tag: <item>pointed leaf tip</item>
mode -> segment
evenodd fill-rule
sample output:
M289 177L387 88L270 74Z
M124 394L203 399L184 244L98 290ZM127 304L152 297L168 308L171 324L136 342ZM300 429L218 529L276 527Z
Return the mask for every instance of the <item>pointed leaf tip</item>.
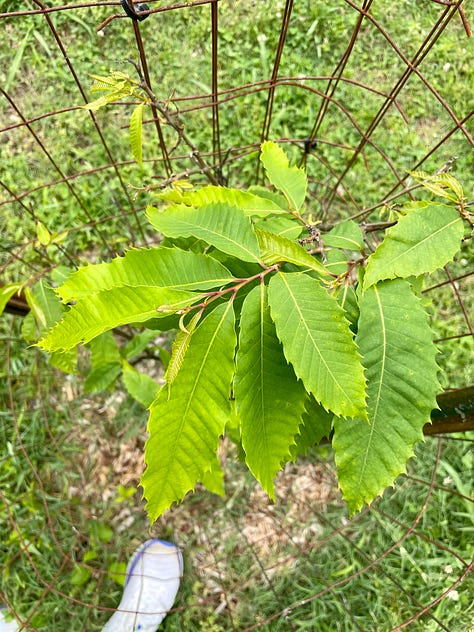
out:
M262 144L260 159L263 164L268 178L273 185L284 194L289 204L291 210L298 211L302 206L306 195L307 179L305 172L296 166L289 166L289 161L284 151L274 142L267 141Z

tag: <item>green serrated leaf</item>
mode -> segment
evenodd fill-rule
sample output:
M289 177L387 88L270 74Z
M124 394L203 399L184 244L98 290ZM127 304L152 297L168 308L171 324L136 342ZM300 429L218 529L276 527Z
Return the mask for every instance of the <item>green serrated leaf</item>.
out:
M144 104L140 103L133 111L130 118L129 133L130 142L132 153L139 166L142 167L142 124Z
M160 232L168 237L188 237L193 236L204 241L222 251L244 261L255 262L260 262L258 243L249 218L242 209L224 203L215 203L196 208L180 205L171 206L162 211L152 207L147 207L147 216L152 225Z
M283 261L291 263L300 267L308 268L315 271L324 276L330 276L327 270L318 260L313 257L300 245L280 235L276 235L256 228L255 230L259 244L262 260L268 265L272 265Z
M286 361L271 318L267 298L267 291L265 285L259 285L248 294L244 302L241 313L239 346L236 359L236 372L234 390L236 410L240 419L242 442L248 467L271 498L275 498L273 480L282 463L290 457L290 448L302 419L306 397L306 393L301 382L297 381L294 371Z
M287 215L288 211L281 208L281 206L271 198L259 196L247 191L243 191L220 186L209 185L198 190L188 191L178 191L174 190L158 194L160 198L171 202L184 204L188 206L199 207L210 204L221 203L240 208L250 217L263 217L271 215Z
M282 343L287 360L292 363L296 374L303 382L307 391L313 394L317 401L337 415L365 417L365 379L358 351L343 311L335 297L329 294L319 281L305 274L293 274L277 273L269 282L269 301L278 336Z
M65 313L64 317L43 339L38 342L38 347L49 351L69 349L79 344L85 344L102 333L115 327L133 322L144 322L159 315L158 310L164 307L169 310L177 311L201 299L203 295L174 289L155 287L129 287L125 286L103 291L80 300Z
M141 481L147 501L147 508L152 522L175 502L181 500L215 464L218 442L231 413L229 398L234 366L234 352L236 341L234 316L232 302L227 302L217 306L200 324L194 333L180 371L176 378L169 398L165 389L161 390L151 408L148 426L149 437L145 451L146 470Z
M139 372L127 362L123 359L122 364L122 379L128 393L132 397L146 408L149 408L152 403L156 398L158 392L161 387L155 380L146 374Z
M305 172L301 169L295 166L290 167L288 158L283 150L275 143L267 141L262 144L260 158L263 164L268 178L275 187L282 192L287 200L291 210L298 211L303 204L306 195L307 179Z
M423 438L423 425L430 421L430 411L437 407L435 396L440 388L437 378L436 350L426 314L407 281L398 279L372 286L364 292L360 301L360 315L357 340L366 367L369 423L358 419L351 420L343 419L336 420L333 440L340 487L352 513L382 493L406 467L406 462L413 453L414 444Z
M442 267L454 258L455 254L459 251L464 231L462 219L458 211L454 208L446 205L431 203L419 208L415 208L405 215L401 216L397 224L388 230L383 241L369 258L364 278L364 285L365 289L381 280L402 277L417 276L424 273L430 273Z
M57 293L65 303L90 296L90 294L123 286L159 286L164 288L188 290L203 290L224 286L234 280L232 274L220 263L210 256L186 251L175 248L158 248L134 249L127 251L123 257L117 257L110 262L82 267L69 277L63 285L57 289Z

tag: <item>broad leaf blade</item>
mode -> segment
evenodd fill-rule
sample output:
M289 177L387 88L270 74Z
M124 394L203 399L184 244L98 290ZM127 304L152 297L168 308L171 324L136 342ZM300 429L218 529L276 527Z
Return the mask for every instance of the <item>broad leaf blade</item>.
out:
M333 441L338 469L338 480L344 496L352 512L358 511L364 503L369 503L388 486L393 484L396 477L405 470L408 458L413 455L413 444L423 438L423 425L430 421L430 412L437 406L435 396L439 389L437 378L436 350L427 318L420 301L412 292L408 282L399 279L374 286L365 291L360 302L360 315L357 341L362 354L368 380L367 390L369 424L358 419L350 420L341 419L336 421Z
M199 207L210 204L221 203L241 208L249 216L287 215L288 211L281 208L281 206L271 199L254 194L250 192L219 186L210 185L195 191L185 191L181 192L173 191L158 195L163 199L175 202L180 202L189 206Z
M259 243L262 260L268 265L272 265L276 263L283 262L293 263L295 265L313 270L324 276L330 276L325 267L316 259L309 254L303 247L287 238L280 235L276 235L270 232L256 229L256 233Z
M270 497L274 499L274 485L273 480L283 461L289 460L290 450L302 419L306 397L306 393L302 384L297 379L291 366L287 364L270 315L265 286L261 285L252 290L245 299L242 309L240 324L240 335L234 390L236 408L241 424L242 445L246 454L246 461L249 468Z
M152 207L148 207L147 216L152 225L166 237L196 237L224 252L245 261L254 262L260 262L259 255L258 243L249 218L242 209L224 203L215 203L196 208L179 205L171 206L162 211Z
M181 369L175 380L169 399L166 389L161 390L151 408L148 429L150 436L146 444L145 457L147 468L142 478L142 483L150 517L153 521L175 502L181 500L209 470L215 467L218 441L231 414L229 396L234 367L234 351L236 342L232 304L228 302L217 306L202 322L194 333Z
M301 169L295 166L290 167L288 158L284 152L277 144L267 141L262 144L260 158L263 164L268 178L273 185L284 194L289 204L291 210L299 210L303 204L306 195L307 179L305 172Z
M364 247L364 240L362 232L358 224L351 220L350 221L340 222L326 234L323 235L324 244L331 247L340 248L353 251L362 251Z
M67 350L79 344L85 344L100 334L115 327L133 322L144 322L159 315L159 310L176 311L200 299L202 295L186 291L155 287L129 287L125 286L99 292L79 301L66 312L63 319L38 343L39 347L46 350Z
M463 222L459 213L455 208L440 204L429 203L401 216L397 224L388 230L383 241L369 259L364 279L364 289L381 280L402 277L417 276L424 273L430 273L451 261L459 249L464 232Z
M121 286L156 286L187 290L203 290L225 285L234 279L223 265L211 257L174 248L153 248L133 249L126 252L124 256L115 258L111 262L85 266L73 273L57 291L63 302L78 300L91 294Z
M344 314L335 297L331 296L317 280L305 274L287 274L279 273L271 279L269 286L269 301L278 336L282 343L287 360L292 363L296 374L303 382L307 391L312 393L323 406L336 414L352 417L359 416L365 417L365 379L358 351Z

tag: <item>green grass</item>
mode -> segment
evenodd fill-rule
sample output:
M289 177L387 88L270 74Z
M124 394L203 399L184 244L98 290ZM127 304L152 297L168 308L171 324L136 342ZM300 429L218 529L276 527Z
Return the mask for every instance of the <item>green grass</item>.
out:
M452 440L443 447L437 482L446 489L435 489L416 532L411 537L370 570L348 580L405 534L427 494L427 485L402 477L373 510L350 522L334 484L330 449L311 455L331 482L329 497L322 503L310 495L305 504L291 488L278 506L269 506L255 491L253 480L237 465L228 465L226 501L199 491L155 526L152 534L177 540L184 550L186 569L176 608L162 626L167 632L239 630L261 623L260 630L389 630L417 612L413 598L425 605L442 593L463 570L454 553L467 561L473 556L472 502L454 493L470 494L466 473L472 471L472 443ZM108 615L99 607L115 607L122 591L107 571L111 563L125 562L138 543L150 535L139 494L118 504L118 479L107 462L95 494L96 461L110 448L118 455L121 445L135 436L143 437L147 412L126 398L122 403L103 398L68 401L64 385L81 390L80 377L64 382L35 351L23 349L19 321L1 320L2 344L13 339L9 366L15 415L12 411L5 371L0 376L1 415L0 420L0 487L7 520L0 520L0 591L33 629L66 632L74 620L75 630L99 631ZM144 240L139 228L149 196L127 188L159 183L164 174L153 124L144 125L144 170L132 163L126 128L131 108L117 105L100 110L97 117L124 183L122 187L111 167L74 178L70 182L44 187L61 176L24 127L0 132L1 179L16 195L39 186L22 201L1 206L0 227L3 237L0 266L9 260L11 251L36 238L36 218L53 231L70 230L61 247L32 244L7 266L2 277L6 282L40 277L49 267L109 257L104 240L114 253ZM82 99L43 17L1 19L0 81L27 118L82 104ZM157 14L141 24L154 91L163 100L211 91L209 6ZM343 82L319 132L317 149L306 163L311 182L307 209L317 218L334 219L355 212L344 193L326 210L327 193L335 182L326 165L340 172L360 138L350 116L364 131L384 98L350 82ZM238 0L220 3L220 49L219 86L221 90L269 78L282 18L283 2ZM279 75L330 75L350 37L357 16L344 1L324 3L305 0L296 3ZM111 69L134 73L127 59L137 57L130 21L117 19L98 37L94 28L111 13L108 6L50 14L83 87L91 87L90 73L105 74ZM397 99L409 122L393 107L372 137L403 175L452 128L452 120L419 79L414 77ZM87 111L73 110L31 124L64 175L75 176L110 163ZM472 47L459 20L453 22L420 68L460 118L471 108L473 80ZM325 90L325 80L310 80L277 88L269 137L302 141L308 134L321 104L315 92ZM346 78L387 92L405 67L368 22L345 72ZM373 12L407 56L411 56L441 10L439 5L401 0L375 4ZM267 93L262 91L223 103L219 110L222 149L259 144ZM396 182L386 162L373 147L368 146L343 181L361 209L379 203ZM451 339L439 344L444 387L459 387L473 383L473 339ZM466 333L466 323L448 285L426 294L437 339ZM453 156L458 156L453 172L472 198L474 159L472 149L458 131L422 167L432 173ZM444 599L431 611L451 632L464 632L474 626L471 578L459 587L459 600ZM209 108L183 114L184 128L203 153L211 151L211 114ZM224 165L230 186L247 186L255 181L256 154ZM417 479L430 480L437 443L431 439L419 447L409 469ZM454 277L472 269L472 253L467 245L450 270ZM4 98L0 102L3 128L20 120ZM266 517L271 532L252 544L246 527L262 526ZM472 277L459 282L468 313L472 314ZM442 629L427 615L408 629L432 632ZM174 171L189 169L188 150L180 146ZM301 158L301 142L285 146L295 160ZM18 9L18 3L0 0L0 12ZM174 145L176 133L165 128L167 144ZM427 286L445 281L445 275L436 273ZM287 607L287 615L262 623ZM191 181L201 184L205 178L196 174ZM0 201L11 197L1 188Z

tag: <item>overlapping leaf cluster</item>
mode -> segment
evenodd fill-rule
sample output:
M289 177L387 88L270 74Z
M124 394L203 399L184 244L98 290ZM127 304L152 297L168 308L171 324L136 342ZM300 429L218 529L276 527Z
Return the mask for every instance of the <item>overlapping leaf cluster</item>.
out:
M237 428L247 465L269 495L274 497L274 477L283 464L332 432L340 486L352 512L370 502L403 472L433 408L439 388L432 333L413 279L449 262L459 249L464 230L462 217L455 204L424 202L407 206L374 253L367 260L362 232L354 222L339 223L316 244L310 242L316 231L307 226L301 212L308 182L302 169L291 166L280 147L268 141L262 145L261 158L268 178L279 193L256 187L246 192L211 186L198 190L172 190L161 195L165 208L148 207L148 220L165 238L160 247L132 250L110 262L79 269L56 291L64 303L75 302L39 344L45 351L64 351L94 340L107 340L107 332L124 323L140 323L160 330L178 330L166 375L167 385L155 395L152 387L144 401L151 402L145 459L147 466L142 482L150 516L154 520L174 502L182 499L200 481L217 492L223 484L217 453L219 440L229 426ZM324 264L310 249L316 245L328 253ZM359 281L353 287L349 271L360 264ZM110 361L115 368L121 360L112 354Z

